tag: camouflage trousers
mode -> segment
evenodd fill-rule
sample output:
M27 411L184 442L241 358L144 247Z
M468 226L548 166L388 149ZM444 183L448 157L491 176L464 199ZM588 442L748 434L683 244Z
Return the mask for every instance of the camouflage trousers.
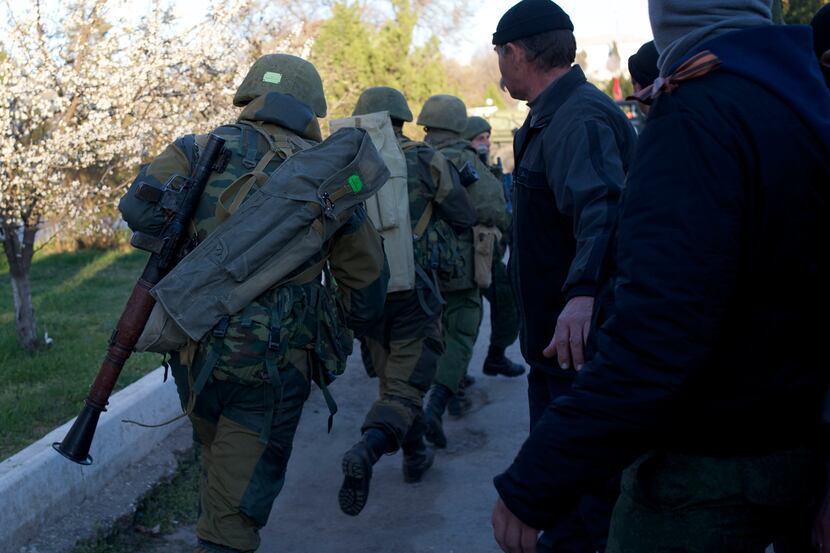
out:
M499 257L494 256L492 283L490 287L482 291L482 295L490 304L490 314L491 328L490 345L503 350L510 346L517 340L519 332L519 317L515 297L505 264Z
M310 392L310 357L307 351L292 349L287 352L287 362L279 368L280 385L271 387L278 400L272 413L269 429L262 429L267 420L266 383L256 386L212 378L196 398L190 418L194 431L194 441L199 444L201 453L200 512L196 532L204 551L255 551L260 545L259 531L267 522L274 501L282 488L295 434L304 404ZM186 368L173 364L175 381L184 407L190 393L189 384L196 375L188 376Z
M482 302L479 288L470 289L443 293L446 301L442 315L442 334L445 346L445 351L438 361L435 382L448 388L454 393L458 392L460 380L465 375L470 362L482 317Z
M379 396L370 409L362 426L363 433L371 428L376 428L394 436L399 446L421 411L423 398L434 378L437 361L443 350L440 331L440 305L431 294L425 293L420 300L416 291L388 293L382 317L360 341L363 358L369 372L379 377ZM432 313L427 313L422 305L422 300Z
M776 553L806 552L814 550L809 544L811 513L824 479L818 455L812 449L802 448L762 455L733 458L719 458L677 454L655 451L646 454L624 471L620 497L614 509L606 553L763 553L774 542Z

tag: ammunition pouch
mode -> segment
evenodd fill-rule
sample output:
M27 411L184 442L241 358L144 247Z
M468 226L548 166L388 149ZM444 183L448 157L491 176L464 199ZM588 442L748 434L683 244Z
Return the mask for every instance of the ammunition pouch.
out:
M423 234L415 238L413 246L416 264L422 268L429 274L436 275L439 285L460 279L465 278L465 265L458 237L455 231L444 220L436 219L429 224ZM423 287L423 282L418 284Z
M493 267L493 261L495 248L502 235L500 231L495 227L477 225L473 227L474 245L474 281L479 288L485 289L490 287L492 283Z

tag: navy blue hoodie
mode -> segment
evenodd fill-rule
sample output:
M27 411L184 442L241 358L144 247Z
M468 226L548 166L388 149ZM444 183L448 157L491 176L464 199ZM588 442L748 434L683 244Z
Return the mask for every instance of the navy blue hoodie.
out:
M830 380L825 346L828 310L828 186L830 182L830 97L813 54L809 27L767 26L729 33L700 46L721 58L722 67L657 98L640 139L621 200L613 257L614 275L599 306L593 336L597 354L578 374L572 392L554 402L532 432L510 469L494 479L497 490L509 509L532 528L550 528L591 487L608 481L645 451L656 449L702 455L725 456L759 454L817 443L821 402Z

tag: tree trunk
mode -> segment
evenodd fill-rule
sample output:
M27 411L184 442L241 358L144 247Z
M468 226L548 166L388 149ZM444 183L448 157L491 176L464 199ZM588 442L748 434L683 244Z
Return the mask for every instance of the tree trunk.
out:
M30 276L37 225L31 226L25 224L22 228L22 243L21 238L20 227L2 225L4 251L8 260L15 315L16 328L18 341L22 347L29 351L34 351L40 348L44 343L38 337L30 283Z

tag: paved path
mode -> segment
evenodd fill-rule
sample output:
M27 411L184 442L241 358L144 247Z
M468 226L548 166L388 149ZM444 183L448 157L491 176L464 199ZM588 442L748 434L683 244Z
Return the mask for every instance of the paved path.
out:
M484 377L480 371L489 339L489 314L486 310L470 373L478 379L472 390L483 407L460 420L448 419L444 424L451 446L437 454L435 465L419 484L405 484L402 478L400 453L382 458L375 467L369 503L357 518L341 514L337 501L337 494L342 478L340 467L341 456L360 436L359 428L365 414L377 393L377 381L368 379L357 354L350 358L348 371L331 388L340 408L330 435L326 434L327 411L319 391L314 391L305 408L288 469L285 487L277 500L268 525L263 529L261 553L494 553L499 550L492 539L490 515L496 496L490 479L508 466L527 434L526 378L513 379ZM515 344L507 353L516 361L522 359Z

